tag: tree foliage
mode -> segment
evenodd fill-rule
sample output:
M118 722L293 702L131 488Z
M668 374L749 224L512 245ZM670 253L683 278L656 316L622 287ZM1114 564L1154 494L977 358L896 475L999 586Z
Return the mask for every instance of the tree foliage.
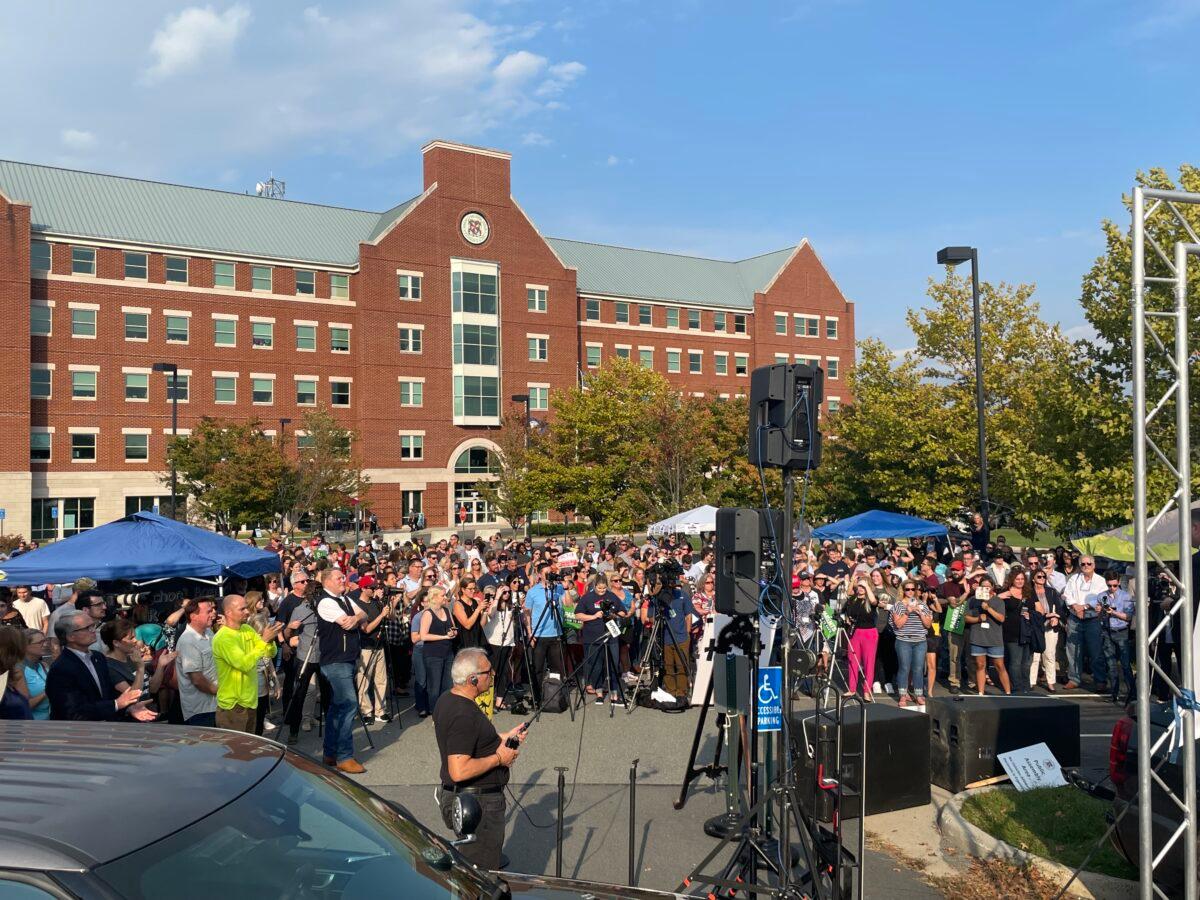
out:
M305 413L298 426L306 435L304 446L298 450L296 460L289 464L280 481L276 512L284 529L291 530L306 511L318 516L349 507L351 499L363 499L370 486L356 451L357 435L352 430L342 427L326 407L321 406Z

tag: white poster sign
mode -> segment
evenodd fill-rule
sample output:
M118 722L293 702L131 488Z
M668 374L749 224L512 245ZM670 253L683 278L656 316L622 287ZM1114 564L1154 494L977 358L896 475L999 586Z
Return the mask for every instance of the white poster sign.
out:
M1068 784L1063 776L1061 767L1045 742L998 755L998 759L1016 789L1021 792L1038 788L1062 786Z

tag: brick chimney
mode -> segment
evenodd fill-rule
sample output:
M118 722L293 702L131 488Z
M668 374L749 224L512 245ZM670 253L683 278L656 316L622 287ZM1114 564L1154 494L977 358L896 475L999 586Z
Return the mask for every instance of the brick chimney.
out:
M424 189L437 182L439 195L491 203L507 203L511 197L510 154L502 151L437 140L423 147Z

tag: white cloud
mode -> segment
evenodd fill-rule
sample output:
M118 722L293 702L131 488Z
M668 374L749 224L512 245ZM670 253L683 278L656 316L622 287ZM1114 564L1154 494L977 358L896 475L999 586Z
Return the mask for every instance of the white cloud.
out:
M155 62L146 70L146 77L152 81L163 79L194 67L204 58L228 53L250 20L251 13L245 6L235 5L220 13L216 12L212 6L190 7L175 15L168 16L162 28L156 32L149 48Z
M327 26L331 24L331 19L323 14L318 6L306 7L303 13L303 18L306 22L315 26Z
M525 50L519 50L504 57L494 70L493 74L497 81L502 84L516 85L524 83L539 73L545 68L547 61L545 57L537 55Z
M569 86L586 72L586 66L576 61L552 65L548 71L549 77L538 87L537 94L542 97L558 96Z
M1086 340L1093 341L1098 337L1097 332L1089 322L1067 328L1063 333L1065 337L1069 340L1074 342Z
M96 138L95 134L89 131L70 128L62 130L60 134L61 141L64 146L71 150L88 150L93 148L96 143Z
M545 146L549 145L553 142L540 132L533 131L525 133L522 137L521 143L526 146Z
M615 155L610 154L607 158L606 165L612 167L616 166L620 163L620 159Z

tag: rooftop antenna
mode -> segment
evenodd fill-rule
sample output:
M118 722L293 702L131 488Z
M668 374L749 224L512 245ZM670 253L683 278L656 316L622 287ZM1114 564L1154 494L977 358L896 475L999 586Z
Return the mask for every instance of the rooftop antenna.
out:
M274 178L273 174L264 182L257 182L255 186L255 192L257 196L273 199L284 199L286 190L286 182Z

